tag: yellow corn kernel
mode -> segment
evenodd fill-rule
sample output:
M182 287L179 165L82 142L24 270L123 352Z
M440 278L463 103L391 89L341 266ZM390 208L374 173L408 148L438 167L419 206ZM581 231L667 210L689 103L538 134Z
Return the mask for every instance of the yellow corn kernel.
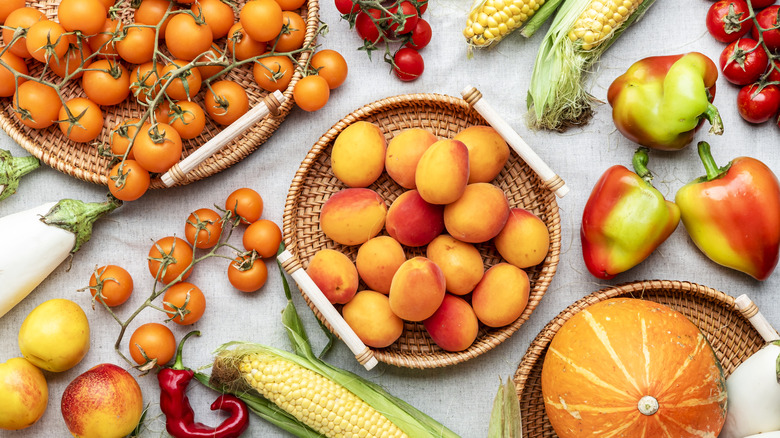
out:
M568 34L569 39L574 42L579 41L582 49L587 50L595 48L603 41L609 38L614 30L621 26L632 13L636 10L643 0L592 0L586 10L581 14Z
M498 42L506 35L523 26L547 0L480 0L474 6L469 14L463 34L469 44L476 46L489 46Z
M327 437L342 437L346 438L361 437L408 437L400 429L383 415L344 387L317 373L285 359L263 354L248 354L242 358L239 369L245 381L264 397L316 431Z

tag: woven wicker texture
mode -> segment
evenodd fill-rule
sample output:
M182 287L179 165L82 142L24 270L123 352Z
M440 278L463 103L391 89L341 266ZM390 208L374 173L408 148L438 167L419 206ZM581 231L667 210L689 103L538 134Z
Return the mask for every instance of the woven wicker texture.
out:
M287 269L292 271L300 267L306 268L311 258L319 249L330 248L342 251L354 261L359 248L340 245L325 237L319 226L319 214L322 206L330 195L346 187L332 173L329 156L334 140L343 129L357 121L369 121L378 125L388 141L396 134L405 129L415 127L427 129L439 138L449 138L468 126L486 124L485 120L462 99L433 94L413 94L387 98L370 104L353 112L334 125L310 150L293 179L286 202L283 226L286 246L294 256L295 264ZM551 235L551 248L543 263L527 271L531 282L531 291L528 305L523 314L511 325L495 329L481 328L476 342L467 350L455 353L445 352L435 345L421 323L407 323L400 339L387 348L374 350L375 357L380 361L397 366L415 368L431 368L457 364L485 353L508 338L526 321L537 306L548 287L558 264L561 241L560 218L554 194L546 189L533 171L513 152L506 166L494 182L505 192L512 207L522 207L536 214L546 223ZM384 173L370 188L380 193L388 205L405 190ZM487 268L502 260L491 244L478 245ZM407 257L425 255L425 248L406 248ZM319 312L309 303L321 321L325 322Z
M637 282L604 289L591 294L574 303L549 322L531 344L521 362L514 376L514 380L521 407L524 438L557 437L546 415L541 389L541 375L543 360L549 344L559 329L571 316L590 305L613 297L629 297L646 299L667 305L688 317L705 334L721 363L726 376L730 375L738 365L764 345L762 337L734 306L734 298L724 293L708 287L686 282L653 280Z
M110 158L100 154L95 144L76 143L67 139L55 125L43 130L34 130L19 123L12 111L12 98L0 98L0 127L25 149L44 163L60 171L80 179L107 186ZM199 180L224 170L242 160L266 141L280 125L293 106L292 89L301 76L300 71L296 71L289 86L284 92L286 99L277 117L267 117L188 173L186 179L177 184L180 185ZM110 131L118 122L141 116L144 109L135 99L129 99L120 105L102 108L105 116L104 129L96 141L108 145ZM251 108L262 101L269 93L258 87L253 78L251 62L233 70L219 78L237 82L247 91ZM319 24L319 0L308 0L299 12L307 21L305 45L314 41ZM191 140L184 140L182 158L187 156L218 133L222 128L208 118L203 134ZM27 2L27 6L38 8L50 19L56 21L59 0L36 0ZM73 80L64 87L63 96L66 100L83 95L79 80ZM130 0L123 0L119 6L126 6L120 18L125 22L132 22L133 9L129 7ZM43 65L38 62L28 62L31 76L41 76ZM159 177L152 179L151 188L165 187ZM43 78L53 82L61 80L49 71ZM303 51L298 58L302 64L309 58L309 52ZM205 88L192 100L201 104L205 92ZM224 39L214 42L218 47L225 48ZM241 7L247 0L236 0L236 4Z

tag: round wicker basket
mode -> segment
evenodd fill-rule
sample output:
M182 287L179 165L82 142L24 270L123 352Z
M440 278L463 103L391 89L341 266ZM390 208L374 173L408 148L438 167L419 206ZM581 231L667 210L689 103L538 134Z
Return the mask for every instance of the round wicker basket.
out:
M35 130L20 124L12 111L12 98L0 98L0 127L26 150L46 164L64 173L92 183L107 185L110 157L101 155L96 144L78 143L68 140L55 125L43 130ZM268 116L188 173L183 181L177 181L177 186L202 179L226 169L245 158L267 140L281 124L293 106L292 89L301 77L301 70L296 70L291 82L284 92L286 99L275 117ZM139 117L144 109L135 99L129 99L119 105L102 108L104 113L104 128L96 143L108 144L110 131L119 122L130 118ZM251 108L261 102L269 93L258 87L253 79L251 63L229 71L223 78L239 83L247 91ZM306 29L305 44L314 44L319 24L319 0L308 0L299 12L305 18L307 25ZM183 159L222 130L222 128L209 119L202 134L194 139L184 141ZM33 0L27 2L27 6L39 9L49 18L56 21L59 0ZM66 100L83 94L79 80L73 80L64 87L63 93ZM125 7L120 17L125 22L132 22L133 10L130 6L130 0L122 0L120 5ZM41 62L29 63L31 76L40 75L43 71ZM158 176L152 180L151 188L166 187ZM303 51L298 58L303 65L311 52ZM49 71L43 78L53 81L58 78ZM202 91L192 100L202 102L205 91ZM220 48L225 46L224 39L215 42ZM239 7L247 0L236 0Z
M524 438L557 437L546 415L541 389L541 371L548 345L559 329L572 315L592 304L615 297L629 297L645 299L664 304L682 313L698 326L708 339L727 376L745 359L765 345L763 339L735 306L733 297L711 288L688 282L655 280L636 282L599 290L579 300L567 308L545 326L529 347L513 377L520 403Z
M334 140L349 124L359 121L369 121L378 125L388 141L396 134L405 129L415 127L427 129L439 138L449 138L468 126L487 124L485 120L462 99L436 94L411 94L392 97L373 102L349 114L333 126L313 147L303 161L293 180L286 201L283 226L286 246L294 256L294 264L286 268L291 272L302 267L306 269L311 258L319 249L330 248L342 251L354 261L359 248L340 245L324 236L319 226L319 214L322 206L330 195L346 187L332 173L329 157ZM441 350L432 340L421 323L406 322L401 338L387 348L372 350L379 361L396 366L415 368L431 368L457 364L487 352L508 338L526 321L537 306L548 287L558 264L561 242L560 218L555 195L546 188L534 172L513 152L507 164L494 182L505 192L512 207L521 207L533 212L545 222L550 232L551 244L547 257L540 265L527 270L531 283L530 299L524 313L510 325L500 328L481 327L476 341L467 350L455 353ZM384 173L370 188L379 193L388 205L405 190ZM491 244L478 245L487 268L502 260ZM425 248L406 248L407 258L425 254ZM309 304L323 323L328 324L310 301Z

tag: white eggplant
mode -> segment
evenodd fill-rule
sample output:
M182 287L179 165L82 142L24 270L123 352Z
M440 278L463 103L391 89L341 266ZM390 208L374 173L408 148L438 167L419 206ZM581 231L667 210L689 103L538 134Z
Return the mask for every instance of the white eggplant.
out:
M778 361L780 357L780 341L775 341L768 344L739 365L727 380L728 406L728 412L725 424L719 436L721 438L742 438L761 433L760 437L780 436L780 422L780 383L778 383ZM775 434L765 434L773 431Z
M8 151L0 149L0 200L4 199L16 192L21 177L34 170L40 166L40 161L36 158L31 156L19 157L15 157Z
M76 252L91 236L92 226L96 220L121 205L118 200L112 199L104 203L85 203L81 201L66 199L55 203L47 203L32 209L13 214L0 218L0 318L4 315L31 292L71 254Z

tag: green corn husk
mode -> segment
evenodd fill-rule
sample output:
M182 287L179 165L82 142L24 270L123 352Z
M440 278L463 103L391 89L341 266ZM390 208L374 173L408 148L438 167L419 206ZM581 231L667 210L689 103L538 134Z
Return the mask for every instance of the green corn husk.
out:
M536 58L527 98L528 116L528 124L531 128L563 131L570 126L584 125L591 117L594 98L584 90L583 76L618 37L632 24L642 16L655 0L644 0L627 19L594 47L588 50L584 49L580 40L572 41L568 35L580 16L591 4L592 0L567 0L560 7L548 31L543 40Z
M520 413L519 401L516 393L514 384L509 377L505 383L500 384L492 408L488 433L488 438L522 438L522 421Z

